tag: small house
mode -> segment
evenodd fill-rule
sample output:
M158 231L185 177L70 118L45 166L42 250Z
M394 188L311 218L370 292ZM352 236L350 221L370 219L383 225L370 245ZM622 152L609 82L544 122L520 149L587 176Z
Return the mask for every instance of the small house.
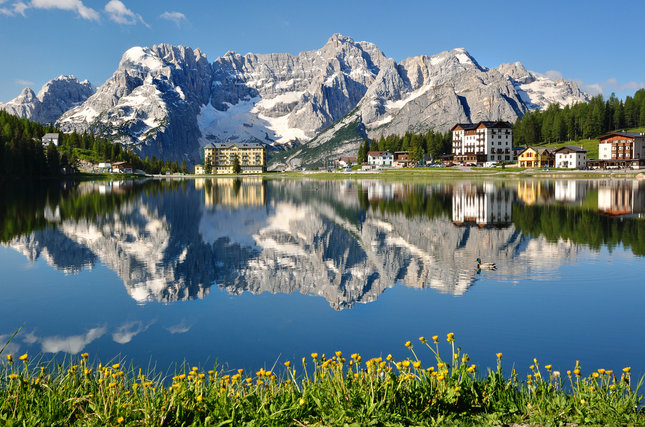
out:
M196 164L194 168L194 174L198 175L205 174L204 166L200 164Z
M133 166L130 164L126 162L114 162L116 163L112 163L112 172L119 173L133 173Z
M555 167L557 168L580 169L585 168L587 164L587 150L580 147L565 146L560 148L555 151Z
M392 167L394 159L393 154L387 151L368 151L368 164L373 167L376 166L381 166Z
M338 161L338 165L343 168L350 167L356 165L357 165L357 158L355 157L341 157Z
M59 142L59 137L60 137L59 133L47 133L42 137L42 141L43 145L47 146L51 143L55 144L54 145L54 146L58 146Z
M555 157L552 149L547 147L527 147L518 154L518 162L520 167L534 168L549 167L553 167L555 162Z

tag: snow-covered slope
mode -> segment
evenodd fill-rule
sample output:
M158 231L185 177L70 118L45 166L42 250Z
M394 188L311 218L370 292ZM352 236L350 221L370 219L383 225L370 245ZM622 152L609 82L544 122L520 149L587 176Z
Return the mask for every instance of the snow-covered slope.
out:
M563 106L583 102L588 102L592 96L581 91L575 82L558 79L554 80L542 74L526 70L520 62L516 62L512 64L503 64L498 67L499 72L511 80L522 100L529 109L546 109L549 105L557 103Z

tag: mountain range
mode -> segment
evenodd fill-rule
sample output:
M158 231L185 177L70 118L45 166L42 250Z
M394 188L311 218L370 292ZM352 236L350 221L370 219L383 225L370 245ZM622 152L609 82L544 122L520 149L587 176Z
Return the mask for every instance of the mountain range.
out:
M573 81L556 80L528 70L519 62L489 68L482 66L464 49L460 48L430 56L416 56L398 62L388 57L375 45L335 33L322 48L293 55L285 53L260 54L228 52L211 63L200 49L163 44L150 47L133 47L124 53L117 69L107 81L95 90L88 82L79 82L74 76L61 76L46 84L36 96L28 87L16 98L0 107L19 116L46 123L53 122L64 131L91 131L131 147L144 156L153 155L194 164L200 162L202 147L212 141L259 141L274 149L274 164L297 167L344 155L355 154L362 139L407 132L446 131L458 122L476 122L482 120L514 120L530 110L544 108L553 103L567 105L591 99Z

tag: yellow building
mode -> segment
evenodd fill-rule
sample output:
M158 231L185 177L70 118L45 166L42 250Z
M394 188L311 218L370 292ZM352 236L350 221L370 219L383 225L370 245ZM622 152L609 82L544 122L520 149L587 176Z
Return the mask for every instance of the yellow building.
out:
M555 154L548 147L528 147L518 154L518 163L520 167L538 168L543 167L553 167L555 162Z
M204 148L204 156L205 170L209 161L211 165L211 170L213 174L233 174L235 158L237 158L240 166L240 173L246 174L253 173L261 173L266 171L266 146L261 143L254 143L248 142L236 143L229 142L225 143L209 143Z
M195 165L194 172L194 174L198 175L200 174L204 174L204 166L199 164L197 165Z

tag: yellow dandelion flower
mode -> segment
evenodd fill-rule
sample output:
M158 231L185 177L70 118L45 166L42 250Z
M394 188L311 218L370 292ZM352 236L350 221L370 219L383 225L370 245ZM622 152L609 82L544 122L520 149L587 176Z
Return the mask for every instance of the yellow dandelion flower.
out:
M413 363L413 367L417 369L420 368L421 364L421 362L419 361L414 361Z
M198 372L199 368L198 370L198 367L194 366L193 368L192 366L192 371L194 372Z
M8 375L8 377L10 380L14 380L18 378L18 375L16 374L12 374Z
M546 365L544 366L547 371L551 371L552 367L552 365L548 364L550 365Z
M440 338L436 335L432 337L432 340L436 343L438 343L439 339Z
M196 399L198 402L202 402L203 400L203 394L202 396L201 394L197 396Z
M501 360L503 355L503 353L499 352L501 353L496 353L497 359Z
M7 357L8 362L11 363L13 362L13 356L12 354L8 354Z
M423 343L427 342L426 341L425 337L424 336L420 336L422 337L419 337L419 341Z
M306 403L304 398L300 398L299 403L301 406L305 404Z
M406 341L405 344L406 347L411 348L412 346L411 342L410 341Z
M623 372L628 373L630 373L631 369L631 367L625 367L624 369L623 367Z
M336 351L335 353L336 357L341 358L342 356L342 352L340 351Z
M447 334L447 341L449 342L453 342L454 340L454 332L453 334L452 332Z
M285 363L284 361L284 365L288 368L290 368L291 364L291 363L290 361L286 361Z
M214 375L215 371L213 370L209 370L208 373L210 376Z
M454 392L458 392L460 391L460 387L459 386L455 386L453 390Z
M117 423L119 424L122 424L124 421L124 417L120 416L122 417L118 417L117 419Z
M591 374L594 379L599 377L599 374L596 372L594 372Z
M18 358L22 361L26 361L28 358L28 354L26 353L22 355Z
M573 371L575 375L579 376L581 372L580 369L574 369L574 371Z
M600 368L599 370L598 368L598 373L602 375L603 374L605 373L605 369Z
M606 370L606 374L610 376L613 374L613 370Z
M89 356L89 354L87 353L82 353L81 356L83 359L87 359Z
M318 357L318 353L311 353L311 355L312 359L316 360Z
M403 367L408 368L410 365L410 361L407 360L402 362Z
M389 361L393 361L393 356L390 354L387 354L389 355L385 358Z
M120 368L120 364L118 363L114 364L112 366L113 369L118 370Z

